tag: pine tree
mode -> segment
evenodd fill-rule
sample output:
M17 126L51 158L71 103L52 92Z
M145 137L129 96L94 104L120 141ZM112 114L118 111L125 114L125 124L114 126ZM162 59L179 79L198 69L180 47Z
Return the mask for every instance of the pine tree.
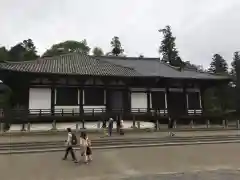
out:
M217 54L214 54L213 59L212 57L212 62L210 64L209 72L216 74L227 74L228 72L228 66L226 60L224 60L224 59L221 55Z
M235 77L236 75L236 61L240 61L240 56L239 52L234 52L233 62L232 60L231 64L232 68L231 67L230 74Z
M162 61L167 62L171 65L173 66L182 67L183 63L181 59L178 54L179 54L176 48L176 46L175 42L176 38L172 35L171 27L170 26L166 26L164 29L160 29L159 32L161 32L163 35L163 39L159 48L159 52L162 56Z
M228 84L227 83L225 84L220 84L216 87L211 89L213 91L211 96L209 96L207 97L211 100L209 101L215 102L214 105L215 107L219 107L220 108L216 108L221 112L223 112L230 108L229 97L228 95L230 91ZM212 61L210 64L210 68L207 70L212 73L217 74L227 75L228 73L228 66L226 61L222 56L218 54L214 54Z
M121 55L124 51L124 50L121 45L121 43L119 39L120 38L116 36L114 37L113 38L111 42L111 45L113 49L112 49L111 53L116 56L117 56Z

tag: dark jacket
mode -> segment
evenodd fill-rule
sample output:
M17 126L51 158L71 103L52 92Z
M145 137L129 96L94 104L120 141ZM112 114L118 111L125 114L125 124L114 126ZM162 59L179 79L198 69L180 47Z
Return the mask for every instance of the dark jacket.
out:
M168 128L171 129L173 128L174 124L174 120L172 119L170 119L168 123Z
M113 120L110 120L109 123L108 127L109 129L113 129Z

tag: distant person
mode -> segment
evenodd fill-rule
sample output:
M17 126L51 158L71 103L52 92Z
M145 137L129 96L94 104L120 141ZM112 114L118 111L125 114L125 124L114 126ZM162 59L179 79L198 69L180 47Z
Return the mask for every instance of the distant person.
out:
M87 146L86 151L87 161L90 162L92 161L92 154L91 141L87 135L86 133L86 138Z
M103 123L102 126L104 138L106 136L108 136L107 122L107 121L105 118L102 123Z
M73 133L72 132L71 128L67 128L68 136L67 135L67 140L65 141L66 143L67 148L66 146L66 148L65 155L63 159L64 160L66 160L68 156L69 151L70 151L72 158L72 159L76 164L77 162L77 161L73 148L73 146L77 144L77 139L75 134Z
M169 118L168 125L169 132L169 136L174 136L175 134L171 131L173 131L174 121L172 118Z
M120 134L120 135L124 135L124 129L123 131L124 127L124 121L122 120L120 120L120 132L119 130Z
M116 122L117 128L117 133L120 133L121 120L118 118Z
M106 123L107 125L107 120L105 118L102 123L102 128L106 128L107 127Z
M113 125L114 121L113 118L111 118L109 119L108 128L108 135L111 136L112 136Z

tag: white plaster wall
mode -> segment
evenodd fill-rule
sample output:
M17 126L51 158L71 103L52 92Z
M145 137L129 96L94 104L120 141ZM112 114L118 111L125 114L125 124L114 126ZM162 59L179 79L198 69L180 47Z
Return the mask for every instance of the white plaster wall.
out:
M45 131L50 131L52 128L52 124L50 123L46 123L42 124L31 124L30 131L40 131L38 132ZM27 128L27 125L24 127Z
M99 112L106 111L106 106L105 105L101 106L85 106L87 105L83 106L84 111L85 113L88 112L93 112L93 108L94 110L94 112Z
M49 88L30 88L29 91L29 107L30 113L35 113L37 112L33 110L35 109L50 110L51 108L51 89ZM41 112L44 113L44 112L45 111ZM45 112L48 113L50 112Z
M64 114L65 113L72 113L73 110L74 112L75 113L79 113L80 111L78 104L77 106L55 106L54 108L56 113L61 113L63 109Z
M52 123L46 123L42 124L31 124L30 131L35 131L39 132L50 131L52 128ZM75 130L76 128L76 124L78 124L78 129L82 128L82 123L80 122L62 123L58 123L57 121L56 126L56 128L59 130L65 130L68 128L72 128L70 129ZM100 122L87 122L86 120L85 124L85 128L91 130L97 130L99 125L97 124ZM150 128L154 128L154 123L148 122L140 121L140 128L143 129ZM17 132L21 131L22 127L22 125L20 124L15 124L11 125L9 132ZM124 129L132 129L133 123L132 121L124 121ZM116 122L114 122L113 127L115 130L116 128ZM102 121L100 124L100 129L102 126ZM27 128L27 125L24 127Z
M140 108L140 109L142 108L141 112L142 111L144 110L142 109L146 109L147 111L147 93L139 93L141 92L136 93L132 92L131 95L131 105L132 111L137 111L139 110L135 108Z

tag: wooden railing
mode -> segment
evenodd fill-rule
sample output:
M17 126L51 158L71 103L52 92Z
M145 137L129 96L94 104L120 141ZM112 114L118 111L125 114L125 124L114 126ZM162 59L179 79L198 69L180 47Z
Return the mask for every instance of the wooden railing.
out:
M70 116L89 115L97 115L103 113L121 113L140 114L145 114L149 113L153 115L161 116L165 116L169 114L168 109L157 109L149 108L151 109L145 108L131 108L130 110L122 109L114 109L108 110L105 108L85 108L81 111L80 112L79 108L75 108L71 109L53 109L55 110L47 109L11 109L10 111L15 114L16 113L24 114L28 115L43 116L64 116L68 115ZM192 115L202 115L203 113L201 109L197 110L188 110L186 114L187 115L191 116ZM0 109L0 117L3 116L3 110Z

